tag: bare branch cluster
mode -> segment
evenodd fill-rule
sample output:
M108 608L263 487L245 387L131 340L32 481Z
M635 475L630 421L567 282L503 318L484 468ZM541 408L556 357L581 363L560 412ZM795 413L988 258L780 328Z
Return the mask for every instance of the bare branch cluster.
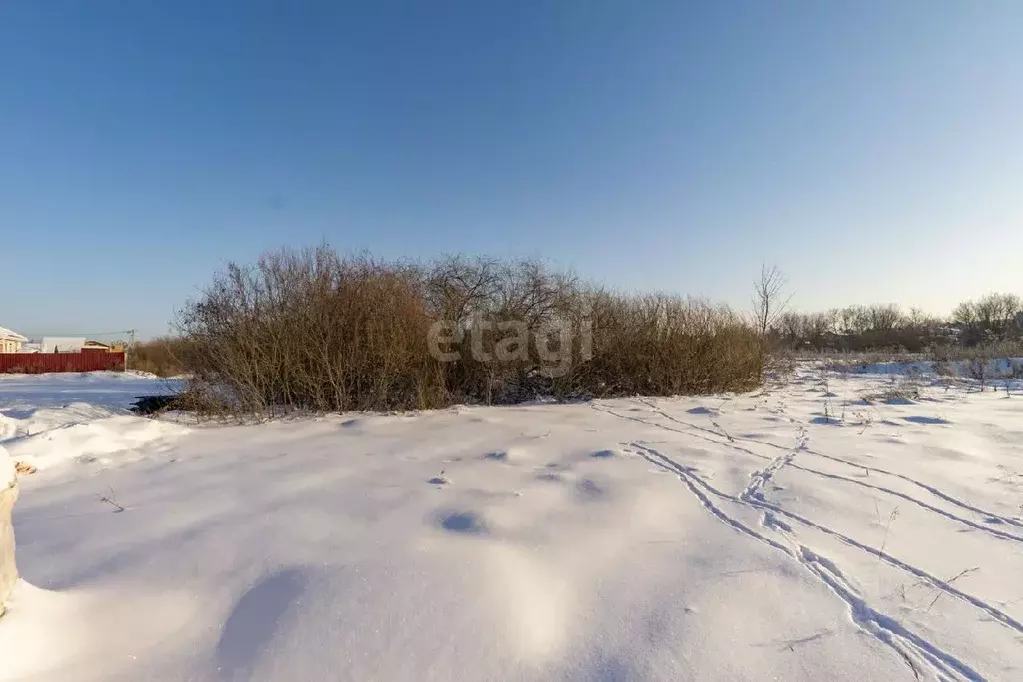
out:
M558 271L539 261L511 261L453 256L428 263L382 262L367 255L344 257L325 245L314 250L269 252L252 265L230 264L178 317L180 367L191 376L188 394L195 407L272 415L296 409L324 411L436 408L456 403L501 403L547 396L559 398L632 394L672 394L746 389L761 383L764 363L763 343L737 314L707 302L666 295L636 296L615 293L580 282L572 273ZM444 325L443 353L438 353L437 325Z

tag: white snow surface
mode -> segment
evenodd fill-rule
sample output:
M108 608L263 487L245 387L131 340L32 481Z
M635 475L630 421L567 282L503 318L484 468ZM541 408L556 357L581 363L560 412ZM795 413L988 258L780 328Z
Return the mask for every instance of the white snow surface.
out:
M4 490L11 486L16 480L15 462L10 456L2 444L0 444L0 490Z
M194 429L121 414L89 418L81 404L116 410L108 398L47 402L48 393L106 381L83 378L0 380L0 411L31 410L30 395L87 429L62 428L62 448L80 452L83 441L125 438L131 448L107 447L104 459L73 457L20 481L23 490L14 515L22 579L0 624L0 680L62 681L505 680L1023 680L1023 396L924 382L916 398L860 399L891 387L893 378L848 374L836 378L804 365L792 380L751 394L708 398L603 400L580 404L473 407L400 415L355 414ZM21 456L50 457L50 441L20 435L6 445ZM144 423L181 430L149 440L128 435Z
M169 394L179 388L180 382L162 380L152 375L134 372L93 372L77 374L0 375L0 438L13 459L44 469L73 460L99 460L108 464L110 454L136 451L143 446L153 446L187 432L186 428L174 424L132 416L129 408L139 396Z

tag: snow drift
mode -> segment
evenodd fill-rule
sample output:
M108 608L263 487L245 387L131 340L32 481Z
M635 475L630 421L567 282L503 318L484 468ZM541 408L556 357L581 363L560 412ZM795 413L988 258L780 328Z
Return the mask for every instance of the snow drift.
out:
M1023 570L1022 395L923 384L918 398L890 404L871 399L889 379L851 375L830 379L805 368L790 384L743 395L701 399L620 399L583 404L453 409L394 415L350 414L256 425L193 429L111 461L70 461L25 479L15 519L23 578L0 625L0 680L506 680L829 679L1011 680L1023 675L1023 599L1017 579Z
M9 456L4 447L0 444L0 617L5 614L5 604L18 577L15 559L14 534L11 518L13 507L18 495L17 479L14 462Z

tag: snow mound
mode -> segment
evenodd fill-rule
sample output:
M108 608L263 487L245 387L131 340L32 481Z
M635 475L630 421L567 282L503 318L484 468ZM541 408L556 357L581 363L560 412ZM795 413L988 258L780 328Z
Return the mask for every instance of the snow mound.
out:
M138 659L135 647L140 641L153 643L168 638L195 616L198 606L188 595L170 588L157 595L142 589L120 586L113 588L81 590L68 593L43 590L22 580L17 583L8 603L7 626L17 618L19 628L14 632L6 632L0 638L0 681L33 679L68 680L77 678L65 671L88 667L93 651L113 647L112 657L129 661ZM145 621L133 623L131 634L112 642L107 634L141 611L149 614ZM83 622L91 623L87 629L80 626Z
M109 408L76 401L63 407L15 407L0 410L0 441L31 436L47 431L85 423L113 416L120 412Z
M5 443L13 459L43 469L68 461L111 461L106 457L115 453L159 446L188 432L188 427L138 417L131 414L129 408L140 396L168 394L174 391L178 385L141 372L92 372L78 374L0 375L0 441Z
M7 489L16 479L16 472L14 462L10 457L4 446L0 443L0 490Z
M16 437L18 426L16 422L0 412L0 442Z
M107 456L119 452L138 449L144 446L151 447L170 441L188 432L188 428L180 425L133 416L112 416L83 423L76 422L44 431L35 435L25 436L8 442L7 446L11 456L17 460L31 464L41 470L72 460L86 463L99 460L103 463L110 462Z

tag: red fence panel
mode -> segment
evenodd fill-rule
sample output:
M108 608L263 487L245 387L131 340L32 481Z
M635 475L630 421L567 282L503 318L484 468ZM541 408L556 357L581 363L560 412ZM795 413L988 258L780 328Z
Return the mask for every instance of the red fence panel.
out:
M87 352L85 353L0 353L0 373L16 373L35 374L64 372L113 371L123 371L125 367L125 353L109 353Z

